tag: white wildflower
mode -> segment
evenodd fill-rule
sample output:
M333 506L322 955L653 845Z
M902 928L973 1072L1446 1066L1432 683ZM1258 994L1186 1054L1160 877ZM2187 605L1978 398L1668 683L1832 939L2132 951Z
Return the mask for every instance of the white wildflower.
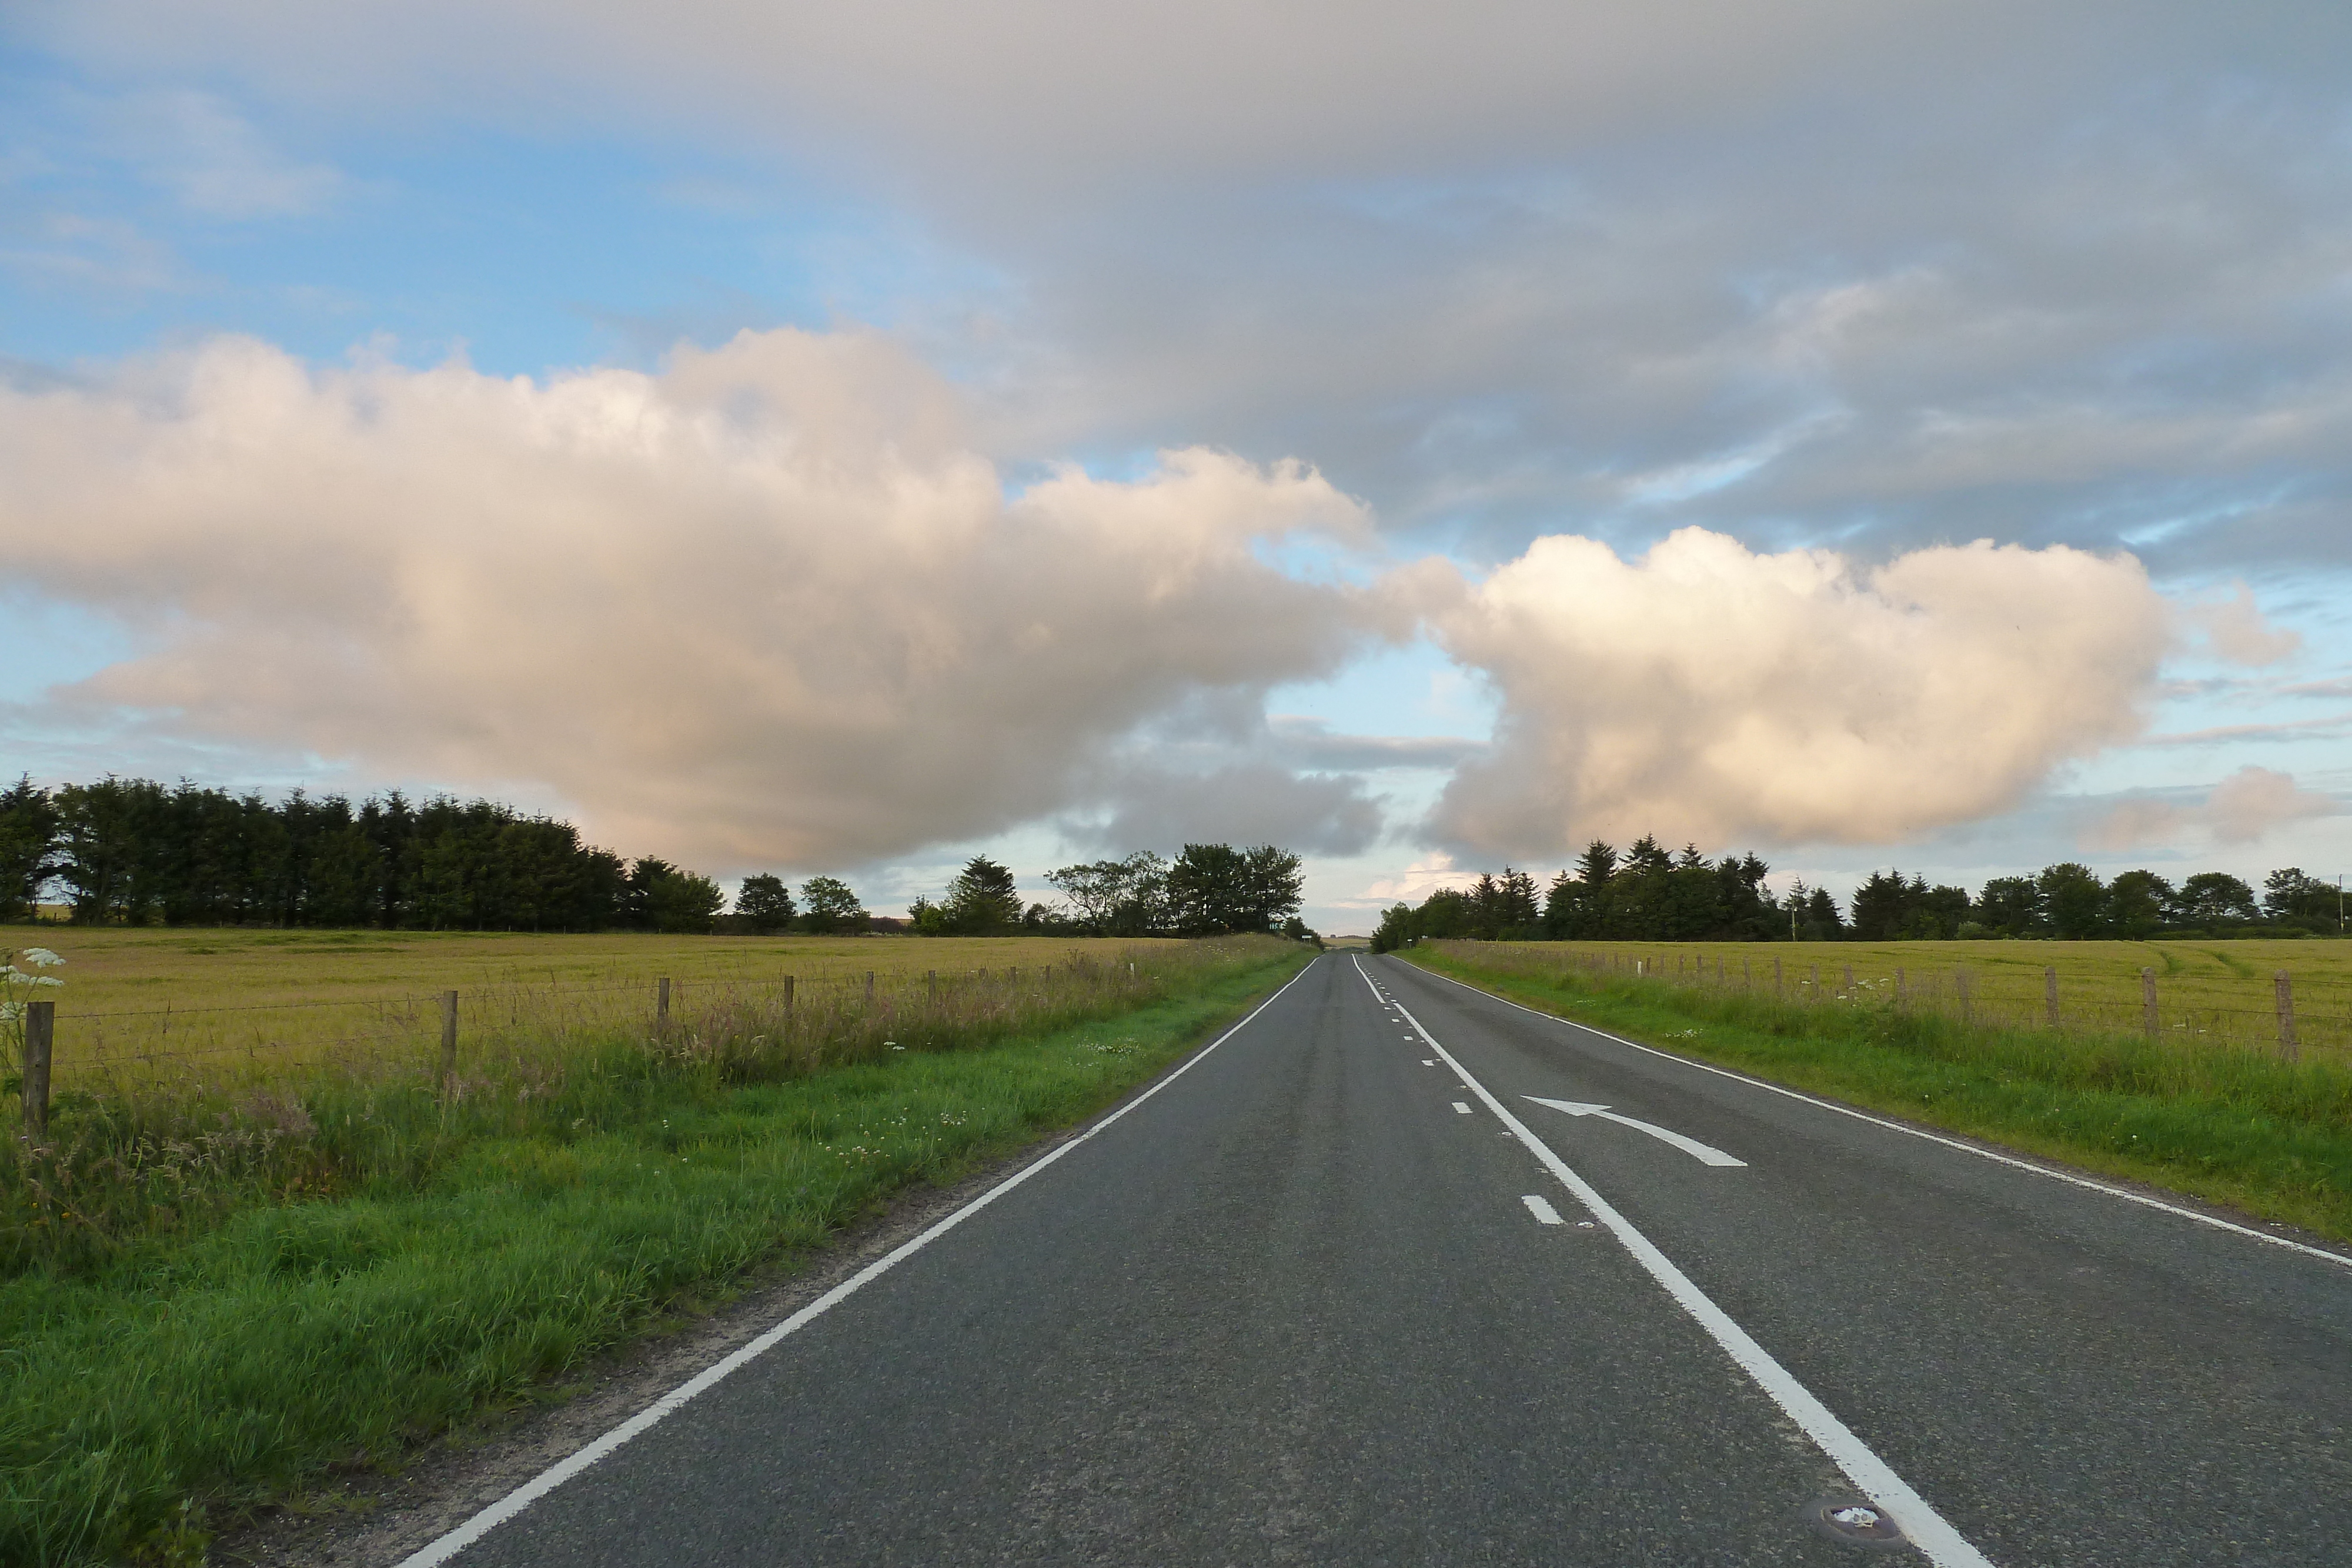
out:
M42 947L36 946L25 949L21 956L28 962L37 967L49 967L62 966L65 961L54 951Z

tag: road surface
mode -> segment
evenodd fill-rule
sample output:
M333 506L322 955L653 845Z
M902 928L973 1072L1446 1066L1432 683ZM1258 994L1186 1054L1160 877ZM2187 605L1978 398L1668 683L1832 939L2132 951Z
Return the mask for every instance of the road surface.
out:
M572 1465L409 1561L488 1568L560 1563L637 1568L801 1563L1842 1564L1876 1557L1952 1564L2322 1564L2352 1559L2352 1267L1534 1015L1390 958L1321 957L1251 1019L1118 1118L846 1287Z

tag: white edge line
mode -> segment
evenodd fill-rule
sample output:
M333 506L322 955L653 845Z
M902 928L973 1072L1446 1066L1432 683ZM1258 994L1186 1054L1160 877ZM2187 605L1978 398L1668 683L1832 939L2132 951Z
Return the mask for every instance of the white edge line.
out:
M951 1228L1086 1143L1164 1089L1247 1026L1314 967L1311 962L1223 1034L1126 1104L929 1227L591 1443L561 1460L402 1561L395 1568L436 1568L653 1427Z
M1545 1020L1601 1038L1662 1059L1966 1153L2011 1167L2105 1195L2352 1269L2352 1257L2269 1233L2124 1188L1896 1122L1740 1072L1632 1040L1571 1019L1538 1009L1448 976L1413 965L1414 971L1456 986Z
M1892 1514L1906 1538L1940 1568L1991 1568L1990 1562L1910 1486L1593 1188L1479 1082L1414 1019L1414 1025L1536 1157L1607 1227L1676 1301L1803 1430L1856 1487Z

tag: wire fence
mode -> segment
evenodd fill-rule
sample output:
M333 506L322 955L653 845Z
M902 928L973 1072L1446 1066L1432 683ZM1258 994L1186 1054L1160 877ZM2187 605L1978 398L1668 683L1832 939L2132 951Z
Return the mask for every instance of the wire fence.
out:
M752 973L687 979L660 977L606 983L509 981L436 992L193 1008L149 1008L79 1012L59 1006L49 1021L48 1071L53 1092L152 1090L196 1078L254 1079L306 1067L406 1068L448 1075L478 1051L551 1045L585 1034L630 1036L689 1051L701 1040L764 1027L763 1044L781 1034L829 1038L905 1021L910 1032L995 1011L1018 1011L1059 998L1152 982L1161 954L1121 954L1112 958L1076 956L1059 964L950 969Z
M2286 968L2220 979L2168 976L2154 966L2095 975L2046 965L1845 961L1807 954L1793 960L1766 949L1610 944L1499 944L1448 942L1432 945L1483 966L1532 974L1578 972L1767 997L1798 1006L1830 1008L1884 1007L1994 1029L2046 1030L2078 1035L2142 1034L2152 1040L2273 1051L2291 1061L2306 1053L2352 1058L2352 988L2335 976L2296 977Z

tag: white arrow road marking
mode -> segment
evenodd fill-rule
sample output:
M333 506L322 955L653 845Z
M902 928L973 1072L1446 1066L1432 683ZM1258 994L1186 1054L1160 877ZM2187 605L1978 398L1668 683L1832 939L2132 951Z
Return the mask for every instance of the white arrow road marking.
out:
M1883 1507L1935 1568L1993 1568L1990 1562L1879 1456L1685 1274L1671 1260L1460 1064L1409 1011L1404 1012L1428 1044L1460 1072L1476 1094L1540 1164L1569 1189L1739 1367L1785 1411L1864 1495ZM1371 982L1360 959L1353 959L1368 984Z
M1664 1128L1617 1113L1603 1105L1567 1102L1531 1096L1522 1096L1537 1103L1576 1116L1591 1115L1640 1130L1685 1151L1706 1165L1720 1167L1745 1167L1747 1163L1706 1145Z

